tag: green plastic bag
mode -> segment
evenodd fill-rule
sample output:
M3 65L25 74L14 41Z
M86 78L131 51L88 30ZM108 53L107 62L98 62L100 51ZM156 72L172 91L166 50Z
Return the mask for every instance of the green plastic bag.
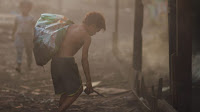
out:
M34 42L34 46L33 50L36 62L36 64L42 66L46 64L56 53L59 50L60 46L61 43L66 34L67 28L72 24L74 24L74 22L61 15L44 13L46 14L41 14L41 16L38 20L35 26L34 39L33 44Z

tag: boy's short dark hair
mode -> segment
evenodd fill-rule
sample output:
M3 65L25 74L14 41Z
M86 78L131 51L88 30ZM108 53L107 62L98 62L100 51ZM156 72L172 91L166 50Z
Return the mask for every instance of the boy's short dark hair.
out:
M22 0L19 5L20 7L27 6L31 9L33 4L32 3L31 1L27 0Z
M89 25L93 25L91 24L97 25L95 26L101 29L106 30L105 20L102 14L98 12L89 12L91 13L87 13L83 21L84 24Z

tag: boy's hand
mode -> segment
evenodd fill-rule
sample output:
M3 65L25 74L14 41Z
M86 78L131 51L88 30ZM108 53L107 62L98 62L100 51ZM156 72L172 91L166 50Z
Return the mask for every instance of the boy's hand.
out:
M90 94L93 93L93 88L91 82L87 82L86 85L86 89L83 91L88 95Z

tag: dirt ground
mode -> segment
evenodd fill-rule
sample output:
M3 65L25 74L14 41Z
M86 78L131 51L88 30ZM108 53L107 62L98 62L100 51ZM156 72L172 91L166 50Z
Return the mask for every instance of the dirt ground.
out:
M25 55L22 69L22 73L17 73L14 68L15 68L15 49L12 41L7 39L8 38L1 37L0 50L0 82L0 112L56 112L58 104L59 96L55 96L54 93L52 82L49 70L49 64L44 67L46 68L39 67L34 64L31 71L26 70L26 66ZM66 112L144 112L146 111L141 105L135 97L129 90L127 81L119 74L115 73L105 78L101 78L97 75L98 76L92 76L94 81L102 81L97 87L98 91L106 97L97 96L95 93L89 96L83 93L73 104ZM110 92L105 92L105 90L111 90L108 88L115 88ZM119 89L118 92L114 89Z

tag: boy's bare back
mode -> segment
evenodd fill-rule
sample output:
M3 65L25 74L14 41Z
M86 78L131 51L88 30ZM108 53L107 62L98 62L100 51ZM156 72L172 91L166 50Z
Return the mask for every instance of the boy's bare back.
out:
M76 25L74 24L70 26L67 31L65 38L64 38L59 51L58 52L56 56L59 57L73 57L77 52L84 44L85 42L90 41L91 41L91 38L85 29L83 25Z

